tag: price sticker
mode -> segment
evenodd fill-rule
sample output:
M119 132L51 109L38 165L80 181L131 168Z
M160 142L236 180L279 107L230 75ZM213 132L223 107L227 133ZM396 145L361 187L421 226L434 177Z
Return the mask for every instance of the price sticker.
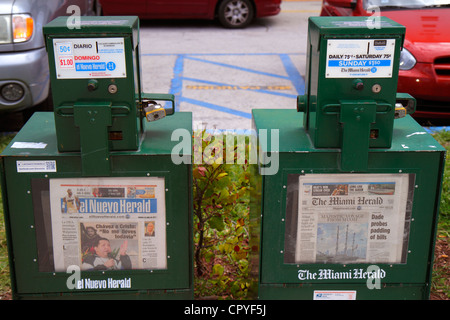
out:
M74 67L74 60L73 56L62 56L64 57L59 57L59 67L62 68L69 69L73 69Z
M72 47L72 43L70 42L64 42L60 43L55 43L56 47L56 52L57 50L58 55L73 55Z

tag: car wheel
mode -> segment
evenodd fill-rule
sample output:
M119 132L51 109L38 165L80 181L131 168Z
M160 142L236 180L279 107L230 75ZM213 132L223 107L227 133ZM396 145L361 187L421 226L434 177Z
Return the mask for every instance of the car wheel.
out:
M252 20L254 16L254 9L252 5L249 0L223 0L220 5L218 12L219 20L224 27L231 28L242 28L247 26Z

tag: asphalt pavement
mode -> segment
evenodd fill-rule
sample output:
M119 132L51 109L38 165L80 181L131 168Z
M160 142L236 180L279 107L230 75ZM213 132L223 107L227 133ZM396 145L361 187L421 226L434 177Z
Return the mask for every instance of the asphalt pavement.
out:
M304 93L304 83L308 16L319 16L321 1L283 1L281 13L276 16L256 19L248 28L235 30L225 29L216 21L141 21L140 34L140 45L144 91L148 93L171 93L175 95L176 103L176 111L188 111L193 113L194 127L202 123L206 129L246 130L251 128L251 110L255 108L290 108L295 109L297 96Z

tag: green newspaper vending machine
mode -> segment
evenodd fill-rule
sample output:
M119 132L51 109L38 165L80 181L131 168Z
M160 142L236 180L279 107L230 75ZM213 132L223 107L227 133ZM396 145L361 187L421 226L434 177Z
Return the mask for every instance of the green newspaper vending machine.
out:
M405 28L390 19L380 17L380 28L368 28L367 17L310 17L309 22L307 65L305 95L299 97L297 110L253 110L253 122L259 139L260 155L255 187L257 193L252 209L253 222L258 226L255 233L259 239L259 268L258 291L260 299L344 300L365 299L425 299L429 297L435 238L445 151L408 113L414 112L415 100L410 95L397 93L398 68Z
M193 299L193 289L191 169L189 149L180 157L186 161L172 161L174 148L179 141L172 141L172 133L179 128L190 138L192 131L192 113L174 113L174 97L166 94L147 94L142 92L139 53L139 20L135 17L82 17L79 28L67 29L65 17L59 17L44 27L49 60L54 112L35 113L1 155L2 188L7 232L13 295L14 299ZM167 102L171 107L162 107Z

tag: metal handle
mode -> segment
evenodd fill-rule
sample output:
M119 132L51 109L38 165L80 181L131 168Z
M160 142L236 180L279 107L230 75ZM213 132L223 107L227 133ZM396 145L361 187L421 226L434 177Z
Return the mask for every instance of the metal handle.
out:
M111 106L112 116L113 117L124 117L128 116L131 110L130 107L126 106ZM55 113L57 116L64 117L73 117L74 115L74 107L72 106L60 106L55 108Z
M112 116L113 117L124 117L128 116L131 110L130 107L126 106L111 106Z
M339 114L341 109L341 105L339 104L327 104L322 107L322 113L328 115L334 115ZM379 114L385 114L389 113L392 110L393 106L387 103L376 103L377 108L376 109L376 113Z
M73 106L59 106L61 107L56 107L54 110L56 115L62 117L71 117L75 116L73 114L74 110ZM68 110L70 112L64 112L64 110Z

